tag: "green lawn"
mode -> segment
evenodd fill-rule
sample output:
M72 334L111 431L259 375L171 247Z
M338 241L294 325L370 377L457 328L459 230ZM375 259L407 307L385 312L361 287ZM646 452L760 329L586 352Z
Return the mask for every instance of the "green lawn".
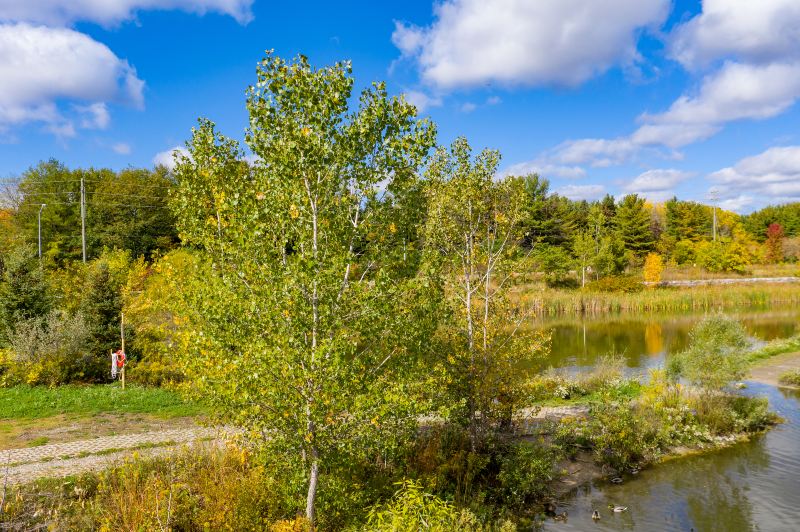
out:
M108 385L65 385L51 388L39 386L18 386L7 388L0 388L0 419L41 419L62 414L79 416L106 413L150 414L166 418L198 415L204 412L202 405L184 402L176 392L161 388L130 385L123 391L117 383Z

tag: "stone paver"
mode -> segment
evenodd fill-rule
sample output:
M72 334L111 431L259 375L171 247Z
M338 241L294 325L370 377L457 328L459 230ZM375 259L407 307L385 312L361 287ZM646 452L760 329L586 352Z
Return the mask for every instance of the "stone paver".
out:
M185 445L198 443L220 437L220 429L196 428L166 430L146 433L117 435L30 448L0 451L0 485L7 479L8 484L22 483L44 477L56 477L103 469L129 456L135 451L142 456L155 456L172 452Z

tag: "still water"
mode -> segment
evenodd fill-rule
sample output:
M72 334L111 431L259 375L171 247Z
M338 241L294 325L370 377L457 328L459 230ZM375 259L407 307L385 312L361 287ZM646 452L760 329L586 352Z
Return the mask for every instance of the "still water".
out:
M647 469L617 485L602 481L583 488L563 502L568 514L567 522L546 522L543 529L551 531L623 530L646 531L714 531L727 532L750 531L800 531L800 393L753 383L747 392L768 397L772 407L787 421L754 440L705 455L679 459ZM609 504L627 506L628 512L614 513L608 508ZM601 513L601 519L596 522L590 517L595 508Z
M606 481L596 482L579 490L562 502L569 515L566 522L545 522L544 529L550 531L621 530L646 531L800 531L800 392L750 382L745 393L769 397L771 407L787 421L751 441L705 455L679 459L647 469L617 485ZM537 325L551 332L552 352L546 366L577 369L591 366L604 354L615 353L623 356L630 371L637 372L663 365L665 357L686 347L690 328L703 316L697 315L648 316L547 322ZM800 311L794 309L786 312L764 312L734 315L758 343L800 333ZM608 504L627 506L628 512L612 513ZM594 509L601 513L600 521L592 521L591 516Z
M597 319L588 318L584 319L577 318L555 321L538 322L535 326L551 333L551 353L543 366L580 368L593 366L600 356L608 354L622 355L628 368L645 370L654 367L662 366L667 355L682 350L686 346L690 329L702 318L703 314L616 316ZM742 323L753 338L761 342L787 337L800 333L800 310L794 309L790 311L770 311L742 314L729 314Z

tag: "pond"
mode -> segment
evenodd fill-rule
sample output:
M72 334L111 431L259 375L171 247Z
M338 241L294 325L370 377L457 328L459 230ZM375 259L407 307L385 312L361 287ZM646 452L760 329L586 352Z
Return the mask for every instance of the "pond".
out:
M542 527L549 531L623 530L646 531L783 531L800 530L800 393L752 383L746 392L768 397L772 408L787 421L749 442L707 454L679 459L644 470L634 477L629 477L621 484L599 481L579 490L564 501L559 511L566 510L568 514L567 522L546 521ZM614 514L608 504L626 506L628 511ZM595 522L590 518L594 509L600 511L601 519Z
M548 331L551 335L551 352L543 366L557 368L581 368L593 366L601 356L608 354L622 355L629 369L643 370L663 365L665 357L686 348L689 331L704 315L695 313L689 314L614 316L599 318L579 318L541 321L533 326ZM740 321L755 339L762 342L791 336L800 332L800 308L786 311L765 311L730 315Z

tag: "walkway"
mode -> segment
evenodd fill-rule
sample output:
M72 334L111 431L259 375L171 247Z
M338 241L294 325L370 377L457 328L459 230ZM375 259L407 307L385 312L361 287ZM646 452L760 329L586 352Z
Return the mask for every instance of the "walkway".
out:
M27 448L0 451L0 490L6 480L9 485L28 482L43 477L60 477L104 469L129 457L136 451L142 456L154 456L173 452L186 445L215 440L221 435L217 429L195 427L134 434L117 435Z

